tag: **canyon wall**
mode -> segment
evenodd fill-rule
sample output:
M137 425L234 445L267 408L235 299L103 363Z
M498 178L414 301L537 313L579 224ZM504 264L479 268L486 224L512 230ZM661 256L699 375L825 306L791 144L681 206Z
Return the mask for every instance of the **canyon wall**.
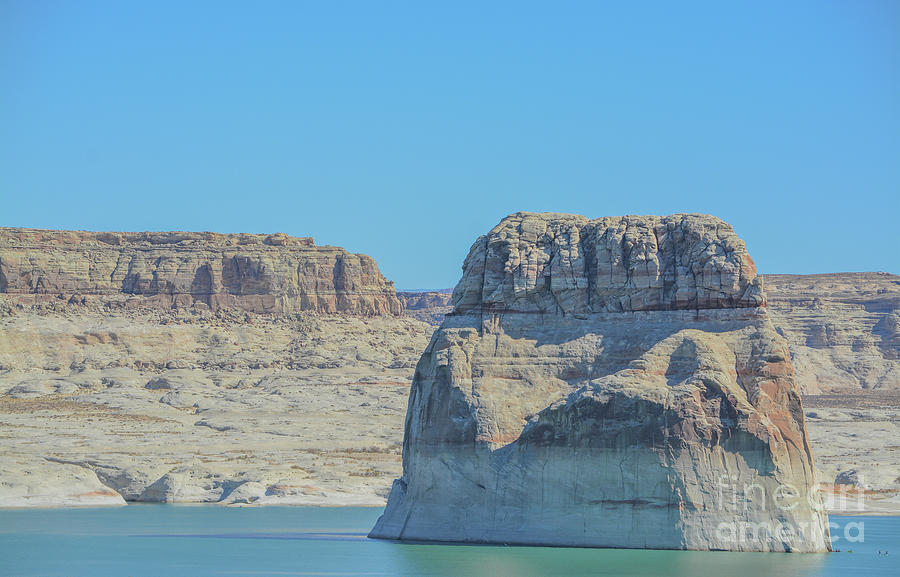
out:
M0 461L0 507L122 504L127 501L370 505L383 503L390 480L399 471L399 434L411 371L433 328L403 315L401 303L370 257L280 234L266 235L169 232L157 233L102 233L2 228L0 232L0 425L5 439Z
M350 253L339 247L315 246L311 238L297 238L282 234L261 235L184 232L155 232L133 233L64 231L0 228L0 292L33 302L55 298L78 303L99 302L109 307L143 307L160 308L206 306L213 310L231 308L260 313L288 313L304 311L361 315L398 315L403 311L392 284L384 278L370 256Z
M401 301L406 315L436 326L440 324L444 316L452 310L450 302L452 295L452 289L442 291L424 291L416 292L410 291L398 292L397 296Z

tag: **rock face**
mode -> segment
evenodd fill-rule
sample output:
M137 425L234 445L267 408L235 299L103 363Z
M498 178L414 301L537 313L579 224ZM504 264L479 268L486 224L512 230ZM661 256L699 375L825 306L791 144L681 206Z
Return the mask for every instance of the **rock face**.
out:
M296 238L281 234L264 235L179 232L141 233L87 232L0 228L0 293L27 295L33 300L45 298L62 298L79 302L90 299L101 299L112 305L170 308L176 306L206 305L212 309L232 308L261 313L288 313L302 311L364 315L401 314L402 308L393 287L380 273L374 260L369 256L350 253L339 247L315 246L311 238Z
M5 440L0 455L0 507L20 507L121 504L125 501L248 503L260 505L383 505L392 479L399 475L403 419L413 369L433 330L431 326L409 318L386 315L373 317L306 313L283 315L189 309L109 309L59 301L30 305L3 306L10 295L0 295L0 426Z
M452 309L451 301L452 291L444 291L404 292L397 292L398 297L402 302L405 314L424 322L434 325L439 325L445 315L449 313Z
M811 275L765 275L770 314L776 326L788 341L796 370L798 384L803 392L809 394L832 393L848 390L900 390L900 276L883 273L838 273Z
M0 506L51 506L75 504L122 504L124 500L272 504L381 505L399 468L401 424L413 368L433 329L426 324L401 316L402 304L371 258L284 235L223 235L208 233L101 233L0 229L0 429L5 433L4 450L0 451Z
M705 215L588 219L576 215L519 213L508 217L472 246L453 296L453 311L434 334L416 369L406 417L402 477L394 483L386 510L370 535L377 538L548 545L760 551L824 551L830 547L826 517L816 490L816 473L786 342L776 332L765 310L761 283L742 242L725 222Z
M121 495L100 482L96 473L87 468L64 462L55 462L43 459L28 461L1 456L0 461L0 477L4 482L0 483L0 508L57 507L84 507L121 506L127 504ZM9 481L22 478L29 479L29 483L17 483Z

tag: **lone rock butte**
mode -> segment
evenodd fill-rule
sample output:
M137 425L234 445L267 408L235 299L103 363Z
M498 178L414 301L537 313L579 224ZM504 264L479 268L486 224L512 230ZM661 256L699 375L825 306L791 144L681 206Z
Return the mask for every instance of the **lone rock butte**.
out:
M406 415L402 477L394 482L386 509L369 536L389 539L598 547L813 552L830 550L828 521L817 490L816 473L787 344L774 329L766 310L762 283L744 245L727 223L708 215L628 216L590 220L578 215L519 213L507 217L472 246L452 298L453 309L431 339L417 366Z

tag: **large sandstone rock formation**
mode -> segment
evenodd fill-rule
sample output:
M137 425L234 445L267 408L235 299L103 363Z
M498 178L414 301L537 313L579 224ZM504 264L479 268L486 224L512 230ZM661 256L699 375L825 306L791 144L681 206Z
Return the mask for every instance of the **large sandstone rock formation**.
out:
M575 215L518 213L507 218L472 246L453 296L454 309L433 336L416 369L407 412L403 450L403 477L394 482L387 508L370 535L394 539L593 546L770 551L823 551L829 548L827 520L816 492L816 474L786 343L777 333L765 311L760 280L743 244L726 223L705 215L588 219Z
M215 309L226 307L250 311L287 313L301 311L363 315L400 314L402 307L391 283L385 280L372 257L350 253L339 247L315 246L311 238L296 238L281 234L264 235L182 232L136 233L90 232L0 228L0 293L26 295L32 300L61 297L76 302L99 298L112 305L163 307L203 305Z

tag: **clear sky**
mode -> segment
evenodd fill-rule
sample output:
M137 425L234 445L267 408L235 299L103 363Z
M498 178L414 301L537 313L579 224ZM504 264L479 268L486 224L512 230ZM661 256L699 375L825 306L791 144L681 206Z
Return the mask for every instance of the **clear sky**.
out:
M762 272L800 273L881 270L900 274L900 2L890 0L699 2L384 2L70 1L0 0L0 225L98 230L210 230L224 232L285 232L371 254L399 288L453 287L470 244L507 214L521 210L572 212L591 216L707 212L732 222Z

